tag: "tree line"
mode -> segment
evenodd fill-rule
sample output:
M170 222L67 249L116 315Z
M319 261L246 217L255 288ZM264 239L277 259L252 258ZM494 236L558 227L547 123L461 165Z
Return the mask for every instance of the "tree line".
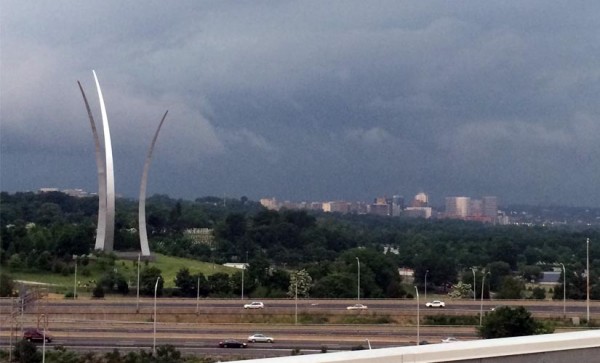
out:
M293 272L304 270L312 279L306 294L316 297L356 297L360 265L360 296L366 298L399 297L410 295L412 289L404 291L398 272L399 267L413 269L415 283L423 288L426 276L428 288L444 292L459 284L476 284L463 292L480 291L484 273L486 281L484 291L486 298L491 290L500 297L513 298L524 297L524 283L539 280L541 272L564 265L568 273L553 290L556 296L562 298L563 279L567 279L567 299L585 299L586 284L586 238L590 238L589 252L592 299L600 299L598 280L600 269L599 243L600 231L596 228L585 229L564 227L497 226L474 222L383 217L367 215L343 215L292 210L270 211L245 198L231 199L208 197L188 201L157 194L147 200L148 231L152 251L216 263L235 262L248 264L244 284L245 291L256 296L282 297L288 294ZM97 198L74 198L58 192L44 193L4 193L0 193L0 262L11 269L50 271L57 273L73 273L73 255L89 255L93 252L95 227L97 216ZM192 276L180 271L178 286L180 295L196 293L198 281L205 282L202 292L216 296L232 296L241 292L241 271L232 275ZM137 230L137 201L117 199L115 250L139 250ZM209 244L197 243L183 232L190 228L208 228L213 230L214 240ZM126 288L117 276L107 276L114 290L123 292Z

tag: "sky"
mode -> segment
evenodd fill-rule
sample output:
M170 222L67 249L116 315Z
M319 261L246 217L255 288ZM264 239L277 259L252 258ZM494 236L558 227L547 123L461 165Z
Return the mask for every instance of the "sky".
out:
M169 112L157 141L149 171L147 195L166 194L174 198L194 199L205 196L263 198L297 201L369 201L378 196L403 195L407 200L424 191L435 205L448 196L498 196L500 204L558 205L600 207L600 2L594 1L177 1L38 1L4 0L0 3L0 190L10 192L36 190L43 187L80 188L94 193L98 189L93 135L77 82L82 82L99 129L101 116L92 70L97 73L104 96L113 147L116 193L137 200L144 161L162 114Z

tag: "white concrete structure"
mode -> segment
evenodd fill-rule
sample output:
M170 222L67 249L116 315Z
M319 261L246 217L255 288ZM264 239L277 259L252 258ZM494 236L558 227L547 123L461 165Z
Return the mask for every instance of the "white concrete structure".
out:
M98 93L101 110L103 129L103 137L104 145L100 144L100 140L87 98L79 81L78 84L83 97L91 126L95 143L96 163L97 161L99 207L95 249L111 252L113 250L114 240L115 197L114 182L114 172L111 139L107 116L101 89L95 71L93 73ZM104 150L104 155L101 154Z
M147 234L145 209L146 191L148 173L153 151L158 135L167 115L168 111L166 111L159 124L153 138L144 164L140 187L139 202L138 213L139 233L141 252L141 256L150 256L150 252Z
M332 363L337 362L360 363L409 363L460 362L479 363L492 362L496 363L505 362L516 363L537 362L552 363L575 362L600 362L600 330L587 330L587 331L484 340L462 341L450 344L436 344L404 347L330 353L262 359L244 360L243 363Z

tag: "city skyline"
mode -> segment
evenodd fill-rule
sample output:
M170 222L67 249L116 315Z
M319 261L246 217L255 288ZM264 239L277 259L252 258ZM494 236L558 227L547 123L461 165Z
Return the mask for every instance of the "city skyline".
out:
M146 6L109 1L31 4L6 0L0 13L0 90L0 190L11 192L39 189L43 187L98 189L93 146L76 81L80 79L85 90L94 87L88 78L92 68L101 74L111 126L115 167L115 194L136 198L148 141L152 138L157 116L169 108L169 127L162 130L147 185L147 195L162 194L189 200L201 196L249 197L254 200L273 195L284 200L369 200L374 195L412 194L426 190L435 205L443 205L445 196L496 195L506 204L600 207L597 183L600 179L599 106L600 49L592 46L600 29L600 4L589 2L575 4L512 0L500 3L454 2L402 3L386 1L374 5L361 2L251 3L154 2Z

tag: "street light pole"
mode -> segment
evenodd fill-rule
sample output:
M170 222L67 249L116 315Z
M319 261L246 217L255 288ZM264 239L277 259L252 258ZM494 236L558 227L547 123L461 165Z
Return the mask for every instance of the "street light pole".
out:
M160 276L158 276L155 284L154 301L154 317L153 322L154 320L153 337L153 354L156 354L156 328L157 316L156 305L157 293L157 289L160 278Z
M244 298L244 274L245 266L246 265L242 264L242 273L241 290L241 300L245 299Z
M74 257L75 261L75 265L74 288L73 292L74 290L73 296L74 300L77 299L77 269L78 261L77 256Z
M429 270L426 270L425 276L425 280L424 295L426 302L427 300L427 277Z
M586 266L586 276L587 294L586 301L587 319L587 323L589 327L590 321L590 311L589 307L590 301L590 288L589 279L590 275L589 262L589 245L590 241L588 237L586 240L586 255L587 259Z
M246 251L246 259L245 263L242 264L242 274L241 291L241 300L245 299L244 298L244 271L247 263L248 257L248 251Z
M138 254L137 273L137 294L136 313L139 312L139 300L140 284L140 266L141 256L142 255Z
M357 301L360 301L360 261L358 257L356 257L358 268L357 288Z
M563 273L563 318L566 318L566 271L565 267L563 263L559 263L562 265Z
M295 286L295 323L297 326L298 320L298 280L298 276L296 273Z
M473 273L473 299L475 302L476 298L476 275L475 270L476 269L472 268L471 269Z
M419 308L420 310L419 295L417 286L415 286L416 295L417 299L417 345L421 344L420 343L420 313Z
M479 325L482 326L483 308L483 304L484 288L485 282L484 284L485 278L485 276L490 272L484 272L482 278L482 286L481 295L480 314L480 321Z
M197 297L196 310L196 314L200 313L199 312L199 297L200 279L200 275L198 275L197 282Z

